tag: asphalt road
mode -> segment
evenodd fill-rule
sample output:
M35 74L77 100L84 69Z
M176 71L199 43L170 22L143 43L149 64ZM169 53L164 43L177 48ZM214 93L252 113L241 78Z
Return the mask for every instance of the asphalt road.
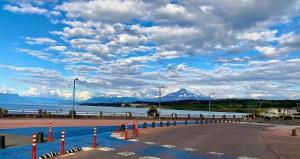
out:
M170 127L156 128L149 128L142 130L137 142L121 146L112 151L107 152L96 150L76 153L75 155L62 158L75 159L88 159L101 158L110 159L127 158L134 159L146 156L150 156L167 159L180 158L235 158L242 157L266 159L300 159L300 138L287 135L278 134L268 131L269 125L241 124L221 123L223 124L205 124ZM126 157L125 157L117 153L126 152L126 151L135 153ZM173 148L166 148L161 145L172 147ZM149 142L154 145L145 144Z

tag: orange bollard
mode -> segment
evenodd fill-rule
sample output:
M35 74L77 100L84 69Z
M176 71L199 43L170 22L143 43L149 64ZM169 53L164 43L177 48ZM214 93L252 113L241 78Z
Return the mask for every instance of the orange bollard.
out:
M32 135L32 159L36 159L36 139L37 137L35 133Z
M95 148L97 147L96 140L96 134L97 130L98 129L94 128L93 140L93 144L92 147Z
M52 130L53 126L52 128L52 123L50 123L49 126L48 138L48 142L53 142L53 135Z
M128 124L126 124L125 129L125 140L128 140Z
M64 148L64 144L65 136L65 132L66 131L62 130L61 135L61 142L60 146L61 144L60 151L60 155L64 155L64 151L65 153Z

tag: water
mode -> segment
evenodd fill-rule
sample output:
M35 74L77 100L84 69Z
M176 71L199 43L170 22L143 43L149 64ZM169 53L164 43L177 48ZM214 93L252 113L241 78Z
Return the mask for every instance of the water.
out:
M50 111L51 113L66 114L72 109L72 105L52 104L0 104L0 108L4 108L9 110L9 112L22 113L30 112L35 113L39 109ZM119 107L97 106L86 106L76 105L75 108L77 114L97 114L101 111L105 114L125 114L126 112L130 112L134 115L139 115L141 116L146 115L148 108L137 108ZM192 116L199 116L199 114L208 115L213 115L213 114L217 116L225 115L230 116L235 115L239 117L247 114L245 113L223 112L213 112L209 113L208 111L202 111L182 110L160 109L159 108L160 115L163 116L169 116L173 113L177 113L178 117L183 116L187 116L185 115L190 114Z

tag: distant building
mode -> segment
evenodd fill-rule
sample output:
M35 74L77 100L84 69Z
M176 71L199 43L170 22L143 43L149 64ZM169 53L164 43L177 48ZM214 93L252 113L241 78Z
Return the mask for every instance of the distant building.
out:
M265 115L277 116L282 115L293 115L297 113L298 113L296 108L269 108L266 113Z
M146 107L149 105L146 103L132 103L128 105L131 107L136 107L137 108L142 107Z

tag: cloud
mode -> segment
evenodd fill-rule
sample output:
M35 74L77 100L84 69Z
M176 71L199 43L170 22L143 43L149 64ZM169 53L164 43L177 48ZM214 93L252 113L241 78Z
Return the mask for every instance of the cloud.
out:
M14 89L13 88L1 87L0 85L0 93L13 93Z
M3 9L8 11L18 13L35 14L44 14L48 12L46 9L35 7L28 3L23 3L19 5L5 5Z
M35 38L31 37L27 37L25 38L26 42L27 43L31 45L40 44L46 44L51 45L56 44L56 41L52 39L43 37Z
M50 46L44 50L50 51L48 50L53 51L64 51L68 48L65 46Z
M162 85L166 86L166 93L185 87L197 92L207 94L211 92L231 92L231 96L244 97L251 94L256 97L262 94L274 94L278 96L282 93L298 93L296 88L299 83L295 78L299 76L298 59L290 55L299 50L299 34L295 31L284 31L275 25L285 25L286 21L292 21L294 17L299 15L299 2L290 0L284 1L253 0L235 1L230 0L218 1L213 0L201 1L178 1L171 3L167 0L153 1L91 0L83 1L45 2L32 2L26 6L16 2L8 4L12 12L35 14L51 14L49 20L54 20L61 25L54 30L49 31L49 35L36 38L30 37L25 38L28 48L15 49L19 52L44 60L59 63L64 69L59 71L32 67L0 66L5 69L17 72L27 78L19 77L12 79L34 86L39 89L43 85L53 89L41 89L41 90L66 99L71 95L67 90L74 77L80 78L79 85L83 92L82 99L99 94L118 95L157 96L157 90L154 86ZM219 97L225 97L229 94L217 93ZM30 8L35 11L24 10Z

